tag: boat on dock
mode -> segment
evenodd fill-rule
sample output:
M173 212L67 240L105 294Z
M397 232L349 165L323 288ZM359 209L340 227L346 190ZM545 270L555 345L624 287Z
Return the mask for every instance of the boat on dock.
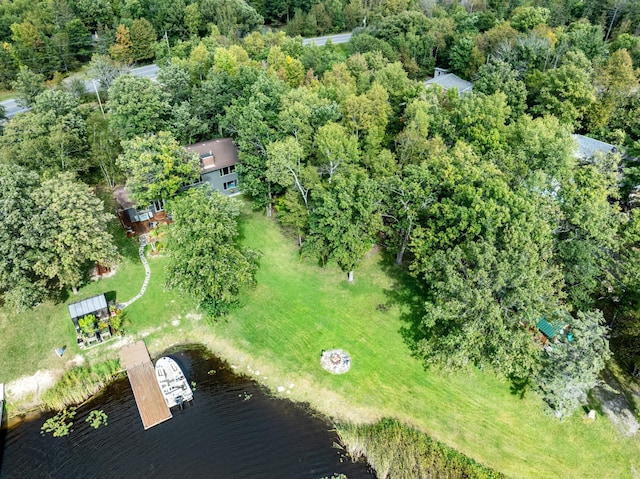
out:
M155 367L156 377L166 403L169 408L176 406L181 406L184 402L193 400L193 393L182 370L176 362L171 357L162 357L157 360Z

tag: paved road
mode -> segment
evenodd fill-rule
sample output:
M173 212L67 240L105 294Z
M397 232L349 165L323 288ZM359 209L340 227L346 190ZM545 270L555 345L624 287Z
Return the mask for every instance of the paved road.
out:
M145 77L154 80L159 70L158 66L154 64L145 66L131 69L129 73L136 77Z
M25 108L18 105L17 104L15 99L10 99L0 102L0 103L5 109L7 118L12 118L15 114L23 112L28 111L28 108Z
M133 76L151 78L149 79L155 80L159 67L154 64L150 65L134 68L129 71ZM11 118L18 113L29 111L29 108L25 108L18 106L15 99L10 99L0 102L0 104L5 107L7 118ZM86 91L89 93L95 93L93 82L92 80L85 80L84 82ZM99 87L99 81L96 81L96 82Z
M341 34L319 37L311 38L307 38L303 39L303 45L307 45L314 44L318 46L322 46L326 44L327 40L331 39L332 44L337 44L346 43L350 41L352 34L350 33L344 33L346 34Z
M307 45L314 44L318 46L322 46L326 44L327 40L331 39L333 44L346 43L350 41L352 34L350 33L341 34L319 37L303 39L303 45ZM150 65L134 68L129 71L133 76L150 78L154 81L160 68L154 64ZM15 99L11 99L1 102L0 104L5 107L7 119L19 113L27 111L30 109L18 106ZM91 93L95 92L92 80L85 80L85 87L87 92Z

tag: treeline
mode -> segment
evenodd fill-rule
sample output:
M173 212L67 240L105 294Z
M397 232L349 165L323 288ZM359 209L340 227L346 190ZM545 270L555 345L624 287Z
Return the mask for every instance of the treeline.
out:
M56 72L69 72L88 61L93 53L109 54L118 61L132 62L149 61L155 57L157 48L162 49L177 41L206 35L213 28L230 37L243 35L263 24L263 17L252 7L243 0L201 0L197 2L187 2L183 0L158 0L124 1L114 0L38 1L32 2L20 0L0 3L0 88L10 88L22 65L50 80Z
M33 104L33 110L8 122L0 139L0 162L49 175L69 171L90 183L102 176L111 184L126 178L128 188L148 202L150 190L169 200L198 175L192 159L178 146L217 136L231 136L239 148L242 191L297 238L302 256L341 267L351 282L370 248L379 242L417 278L422 309L407 327L415 351L432 367L463 368L470 364L489 369L520 384L531 383L542 392L550 410L559 416L570 414L585 398L609 356L608 334L621 339L618 353L632 369L637 357L638 261L637 168L618 154L578 158L572 131L588 131L619 146L632 158L640 134L633 116L640 104L634 62L633 16L623 12L607 31L582 19L567 26L548 26L551 7L526 7L502 13L495 9L468 11L456 3L424 10L404 7L373 15L347 46L308 47L282 33L252 33L235 43L213 28L208 36L176 41L162 53L157 83L125 74L109 56L96 56L91 63L103 89L104 118L95 104L76 105L90 97L57 90L42 92L42 79L26 69L20 71L21 96ZM419 80L436 65L448 66L476 80L473 93L460 96L456 90L427 89ZM545 351L535 339L537 322L543 318L569 332ZM220 312L213 284L200 300ZM255 267L255 254L241 259L249 283ZM610 333L601 311L606 311L608 324L616 316ZM225 238L237 238L232 224ZM472 70L473 58L485 58ZM629 48L614 44L627 39Z

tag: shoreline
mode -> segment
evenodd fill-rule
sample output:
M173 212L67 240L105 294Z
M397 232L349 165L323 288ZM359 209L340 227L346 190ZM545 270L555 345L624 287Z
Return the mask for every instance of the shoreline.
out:
M353 462L364 462L377 477L384 477L396 467L406 472L407 468L422 467L426 473L434 467L443 472L461 469L470 473L483 473L483 477L502 479L506 477L434 438L429 434L414 427L406 420L375 415L370 411L348 405L340 395L318 388L310 382L298 388L295 382L273 388L272 384L283 382L270 380L266 373L276 369L271 365L256 362L251 355L236 348L229 340L217 338L212 334L204 341L190 341L189 335L183 335L179 340L167 341L171 335L164 334L147 344L152 357L157 359L161 355L171 354L172 350L199 350L204 357L213 356L224 362L234 375L245 376L265 388L265 394L274 398L289 400L292 405L301 407L310 415L322 418L336 433L340 446ZM7 430L15 428L26 422L38 420L45 411L42 403L36 408L13 415L9 420ZM109 384L124 378L120 373L108 380L95 392L73 406L80 406L101 394ZM403 450L402 457L411 458L408 463L418 465L412 466L402 461L397 462L395 451ZM329 402L317 401L326 394L332 395ZM261 364L260 369L252 367L251 364ZM412 447L413 440L422 447ZM392 434L388 433L390 423L392 427ZM331 413L324 409L330 405ZM280 377L277 371L274 378ZM236 358L232 363L230 357Z
M217 357L228 364L235 374L246 376L267 389L269 395L281 399L288 399L296 403L307 404L314 413L320 414L332 422L350 422L356 424L370 424L385 416L374 410L355 407L344 398L335 392L320 388L312 383L312 379L296 373L288 374L278 370L277 367L238 348L227 339L219 338L211 331L205 336L198 333L198 338L193 337L193 331L184 331L178 336L173 330L147 340L150 336L137 338L124 336L121 345L140 339L144 340L153 359L170 349L184 347L202 347L206 353ZM22 391L21 397L16 400L4 398L7 412L7 428L11 429L46 412L48 408L42 400L42 394L56 385L64 373L83 364L74 359L63 368L48 370L39 370L33 376L22 377L8 383L8 390L12 390L18 382L26 382L31 384L30 388ZM101 393L110 382L76 405L80 405ZM117 354L113 355L106 354L99 362L117 358ZM318 402L319 396L326 399ZM205 324L202 328L213 328Z

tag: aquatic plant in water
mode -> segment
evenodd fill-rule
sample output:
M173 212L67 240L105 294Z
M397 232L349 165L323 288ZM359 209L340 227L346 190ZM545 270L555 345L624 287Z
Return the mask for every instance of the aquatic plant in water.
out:
M74 407L64 409L54 416L46 421L41 428L41 434L50 433L55 437L60 437L67 436L72 431L73 419L76 414L76 408Z
M95 410L90 412L89 416L85 420L85 422L89 423L94 429L98 429L101 425L108 425L107 421L108 417L104 411L100 410Z

